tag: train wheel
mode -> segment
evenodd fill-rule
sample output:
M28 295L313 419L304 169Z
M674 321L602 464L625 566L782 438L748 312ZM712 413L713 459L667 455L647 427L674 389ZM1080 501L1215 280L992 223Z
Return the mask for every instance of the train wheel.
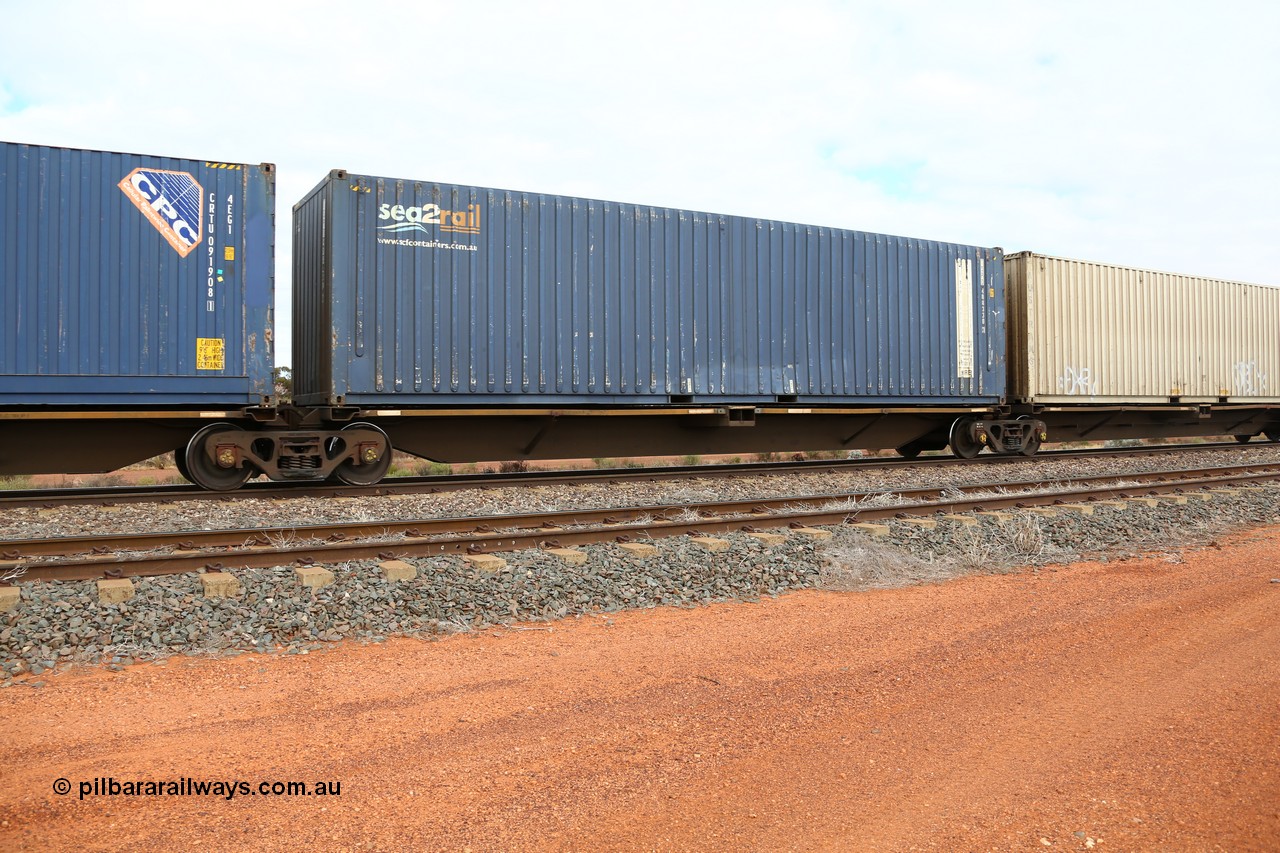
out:
M1253 435L1235 435L1234 437L1237 442L1242 444L1247 443L1252 439Z
M959 418L953 423L949 437L949 443L954 454L959 458L968 459L974 458L982 451L984 444L970 437L970 428L975 420L971 418Z
M370 486L380 481L390 469L393 455L389 440L381 429L369 423L352 423L343 428L343 431L360 428L377 432L381 438L381 447L374 449L377 454L376 460L363 462L358 465L348 459L335 469L332 476L340 482L354 486Z
M216 423L204 427L193 436L182 453L186 470L183 475L200 487L213 491L230 491L240 488L253 474L253 469L248 464L235 467L221 467L208 453L209 446L217 443L219 436L241 432L240 428L228 423Z

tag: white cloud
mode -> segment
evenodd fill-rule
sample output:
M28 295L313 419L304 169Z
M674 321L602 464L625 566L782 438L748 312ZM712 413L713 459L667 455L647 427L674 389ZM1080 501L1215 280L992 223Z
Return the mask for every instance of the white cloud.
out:
M1280 180L1280 64L1270 39L1280 28L1280 7L1265 2L1075 3L646 3L640 4L481 2L462 4L223 3L213 11L175 17L172 4L67 2L9 9L0 39L0 139L278 164L278 219L331 169L670 205L1061 254L1280 284L1280 211L1273 197ZM289 231L279 230L277 290L287 298ZM278 361L288 361L287 327L278 342Z

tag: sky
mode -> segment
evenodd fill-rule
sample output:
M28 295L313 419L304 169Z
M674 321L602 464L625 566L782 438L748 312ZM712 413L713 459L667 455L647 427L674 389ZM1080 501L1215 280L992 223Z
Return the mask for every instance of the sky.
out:
M1020 250L1252 282L1280 285L1280 4L1271 1L1061 2L558 2L223 2L202 6L169 3L0 0L0 140L277 166L276 364L290 363L289 218L292 205L331 170L677 207Z

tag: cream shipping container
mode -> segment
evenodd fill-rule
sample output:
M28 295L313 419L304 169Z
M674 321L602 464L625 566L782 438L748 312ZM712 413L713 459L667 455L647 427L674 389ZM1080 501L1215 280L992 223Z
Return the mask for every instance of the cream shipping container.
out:
M1063 405L1252 404L1280 402L1280 288L1019 252L1005 256L1009 335L1010 402Z

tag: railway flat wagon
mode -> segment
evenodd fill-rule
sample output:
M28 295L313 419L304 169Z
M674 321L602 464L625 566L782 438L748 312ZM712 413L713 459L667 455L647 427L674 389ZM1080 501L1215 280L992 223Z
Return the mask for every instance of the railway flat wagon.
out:
M1046 419L1056 439L1234 434L1243 441L1261 432L1280 439L1280 288L1020 252L1004 257L1009 308L1009 403Z
M357 407L362 417L385 418L397 448L445 460L837 448L945 446L953 420L970 412L978 422L1002 403L1006 392L1003 268L1001 250L763 219L334 171L294 208L294 400L304 406Z

